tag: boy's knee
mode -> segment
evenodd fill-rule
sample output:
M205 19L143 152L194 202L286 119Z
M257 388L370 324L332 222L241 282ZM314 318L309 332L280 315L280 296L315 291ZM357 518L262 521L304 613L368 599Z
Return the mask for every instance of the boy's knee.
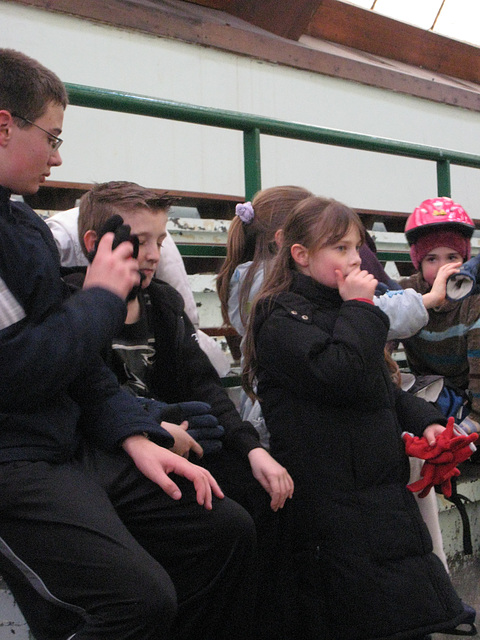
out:
M256 547L256 536L255 525L252 518L244 508L234 501L225 498L220 502L221 506L220 523L220 533L225 540L229 539L247 551L249 550L254 551Z
M120 638L126 637L131 632L143 637L169 638L177 613L177 598L175 589L170 579L163 571L147 573L143 571L132 574L130 582L121 591L115 598L116 602L115 606L110 605L102 611L109 619L97 620L97 623L106 624L108 628L117 633Z
M177 598L174 586L170 580L165 580L164 576L158 576L158 578L150 581L146 580L137 586L142 591L138 595L138 599L133 608L134 614L138 620L143 620L150 621L152 627L164 630L170 629L173 624L177 614Z

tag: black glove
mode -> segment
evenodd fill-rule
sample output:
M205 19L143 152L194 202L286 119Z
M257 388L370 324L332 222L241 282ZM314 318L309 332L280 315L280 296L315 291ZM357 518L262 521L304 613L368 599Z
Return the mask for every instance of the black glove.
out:
M188 419L189 425L187 431L202 447L205 455L222 450L222 439L224 435L224 428L218 424L217 418L209 413L202 415L198 415Z
M177 424L187 420L189 425L187 431L202 447L204 451L204 455L221 450L222 446L221 440L224 434L224 428L218 424L217 418L210 413L211 407L208 403L193 401L169 404L149 398L139 397L137 399L148 413L154 417L157 422L165 421Z
M451 275L447 280L446 287L446 296L449 300L456 301L461 300L469 295L473 293L478 293L479 289L476 282L480 280L478 276L478 271L480 264L480 254L465 262L461 267L459 273Z
M108 219L101 229L99 233L93 250L87 254L87 258L91 264L97 252L99 243L104 234L108 232L114 232L114 237L112 245L112 251L123 242L128 241L132 243L133 247L133 258L137 259L139 248L139 241L137 236L131 234L131 226L124 224L123 218L117 214ZM141 287L141 283L145 276L141 272L140 274L141 280L140 285L135 286L129 293L126 299L127 302L131 300L135 299Z

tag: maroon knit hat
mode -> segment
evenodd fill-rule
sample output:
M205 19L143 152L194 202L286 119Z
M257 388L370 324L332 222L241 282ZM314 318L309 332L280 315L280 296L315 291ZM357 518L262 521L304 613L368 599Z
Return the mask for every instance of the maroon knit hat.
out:
M470 240L461 233L451 230L447 230L436 227L431 229L428 233L420 236L410 248L410 254L412 262L417 270L420 269L421 262L431 251L437 247L446 247L450 248L461 255L464 261L469 259L471 254L471 245Z

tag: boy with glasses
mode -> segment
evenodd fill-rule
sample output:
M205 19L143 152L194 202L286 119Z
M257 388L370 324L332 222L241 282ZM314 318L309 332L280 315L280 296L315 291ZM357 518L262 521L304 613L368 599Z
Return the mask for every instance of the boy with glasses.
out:
M0 568L37 640L65 639L140 640L171 638L248 638L253 594L254 533L252 521L243 509L225 497L210 473L168 450L172 437L121 388L99 355L125 320L127 295L140 279L132 244L126 241L112 251L113 234L105 234L87 274L83 291L69 298L60 276L58 253L49 229L28 206L10 201L10 194L33 194L61 161L59 147L67 96L60 78L34 60L14 50L0 49L0 511Z

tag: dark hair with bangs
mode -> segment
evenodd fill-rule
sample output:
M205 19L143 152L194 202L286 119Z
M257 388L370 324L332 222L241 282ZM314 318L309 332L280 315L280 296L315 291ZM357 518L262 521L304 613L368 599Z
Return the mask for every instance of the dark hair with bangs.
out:
M301 244L312 252L327 246L333 245L344 237L352 226L357 228L360 234L361 242L365 243L365 233L363 225L358 216L352 209L333 199L313 196L302 201L294 210L284 225L282 247L289 251L294 244Z
M162 212L167 213L172 203L172 198L168 197L165 191L160 192L142 187L136 183L124 181L112 181L94 185L92 189L84 194L80 199L78 223L78 234L82 250L85 255L88 253L84 243L84 236L87 231L92 230L99 234L108 219L117 214L130 213L140 208L149 208L153 213Z
M245 341L243 380L244 389L251 396L255 395L253 391L257 364L254 344L253 327L257 305L263 299L272 299L280 293L289 289L291 285L296 264L291 255L291 247L296 244L300 244L310 251L314 252L336 243L344 237L352 227L358 229L361 244L365 243L365 234L364 227L358 215L351 209L345 205L335 200L322 197L313 196L304 199L298 203L286 220L283 228L282 239L282 246L273 261L271 267L259 292L254 301L248 323Z

